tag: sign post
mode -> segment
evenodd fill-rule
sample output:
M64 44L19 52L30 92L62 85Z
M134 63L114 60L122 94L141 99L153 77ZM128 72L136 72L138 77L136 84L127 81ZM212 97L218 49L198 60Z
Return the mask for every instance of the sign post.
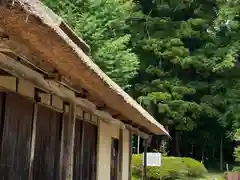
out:
M147 180L147 167L160 167L162 164L162 153L157 153L159 152L153 153L146 153L148 152L144 153L143 160L143 180Z
M147 153L147 148L150 146L151 142L151 137L152 139L151 135L149 139L144 139L143 144L144 148L143 161L142 168L143 166L142 175L142 180L147 180L147 166L161 166L161 164L162 154L160 153Z

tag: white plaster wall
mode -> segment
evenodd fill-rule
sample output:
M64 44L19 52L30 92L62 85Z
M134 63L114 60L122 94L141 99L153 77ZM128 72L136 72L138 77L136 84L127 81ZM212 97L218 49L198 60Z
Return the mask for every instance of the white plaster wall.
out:
M35 88L33 84L28 81L21 79L19 79L18 90L19 93L24 96L34 99L35 92Z
M110 180L110 169L111 151L111 138L113 137L115 138L119 138L119 129L118 127L109 125L110 124L105 123L101 120L100 119L99 123L98 150L98 161L97 170L98 168L97 180Z
M63 101L60 97L53 95L52 96L52 106L58 109L62 110L63 108Z
M98 151L98 163L97 167L98 169L97 180L110 180L110 170L111 150L111 137L119 139L119 128L116 126L107 124L100 120L99 122ZM129 131L127 130L123 130L123 144L122 148L123 154L122 165L121 163L122 169L122 180L128 180L128 176L129 172L128 173L129 167Z
M0 76L0 86L2 86L2 87L12 91L16 91L16 79L15 77L7 76Z
M123 152L122 167L122 180L128 180L129 172L129 144L130 146L129 140L130 136L128 135L130 135L128 130L126 129L124 130L123 131Z

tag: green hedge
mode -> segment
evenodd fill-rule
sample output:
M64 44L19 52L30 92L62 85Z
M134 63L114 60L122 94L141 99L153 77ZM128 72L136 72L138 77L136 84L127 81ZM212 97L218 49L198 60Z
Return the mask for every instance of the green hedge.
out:
M189 158L168 157L163 157L162 166L160 167L148 167L147 170L147 175L149 180L169 180L186 179L186 177L203 177L206 172L207 174L207 171L203 164L193 159ZM142 154L137 154L139 155L133 155L132 168L133 175L136 177L141 177L142 171Z
M203 164L196 160L191 158L182 158L184 163L185 164L187 168L188 176L195 177L202 177L206 172L207 174L207 171Z

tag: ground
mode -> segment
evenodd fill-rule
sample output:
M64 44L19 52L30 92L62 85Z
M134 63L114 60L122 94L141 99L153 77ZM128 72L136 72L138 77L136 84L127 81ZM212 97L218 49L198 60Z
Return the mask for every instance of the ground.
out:
M209 178L215 178L215 179L220 177L224 174L222 173L210 173L206 176Z
M207 174L205 178L199 179L194 179L197 180L218 180L222 177L223 173L211 173L211 172Z

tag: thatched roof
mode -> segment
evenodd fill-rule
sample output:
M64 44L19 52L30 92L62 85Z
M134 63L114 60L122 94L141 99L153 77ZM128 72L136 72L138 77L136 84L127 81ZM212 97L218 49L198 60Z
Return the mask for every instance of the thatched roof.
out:
M157 122L154 118L135 101L115 83L85 54L89 49L85 42L79 38L63 23L61 19L38 0L2 0L0 6L0 26L6 33L10 39L25 46L21 50L22 55L27 57L35 64L39 66L43 64L47 67L51 67L55 71L62 75L69 84L76 89L81 87L88 91L94 98L99 99L108 107L119 113L123 117L132 122L144 128L149 132L156 134L168 135L168 133L161 124ZM18 47L13 50L17 51Z

